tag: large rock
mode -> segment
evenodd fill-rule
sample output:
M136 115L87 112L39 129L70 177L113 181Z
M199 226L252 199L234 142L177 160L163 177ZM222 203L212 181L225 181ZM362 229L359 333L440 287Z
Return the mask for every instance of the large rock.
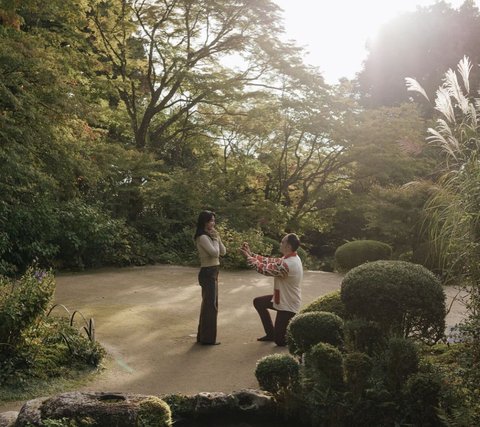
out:
M171 413L167 404L158 397L134 394L94 392L90 393L82 392L71 392L62 394L49 398L41 398L28 401L21 409L14 427L41 426L45 420L68 420L78 426L131 427L140 425L145 426L155 426L162 427L171 426Z
M15 426L15 423L19 413L15 411L7 411L9 412L0 413L0 427L11 427Z
M178 394L165 395L161 398L170 405L174 421L175 427L195 425L196 421L208 421L211 426L217 425L221 426L228 421L243 421L275 418L277 413L275 400L269 393L258 390L241 390L230 394L215 392L210 393L204 392L189 396Z
M134 394L95 392L75 392L65 393L49 398L41 398L28 401L21 409L15 424L0 424L0 427L14 427L42 426L46 420L63 420L65 425L110 427L153 426L157 427L170 426L173 415L175 427L188 427L200 425L212 427L228 425L234 422L243 422L264 420L275 421L277 414L276 402L269 393L258 390L243 390L229 394L218 392L204 392L189 396L178 394L163 395L159 397Z

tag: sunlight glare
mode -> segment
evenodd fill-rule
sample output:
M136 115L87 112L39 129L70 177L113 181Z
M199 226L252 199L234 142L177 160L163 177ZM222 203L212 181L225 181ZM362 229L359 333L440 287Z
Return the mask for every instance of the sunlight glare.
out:
M365 46L368 40L372 40L383 25L401 12L414 11L418 5L424 6L433 4L436 0L368 0L360 1L356 0L332 1L300 0L274 0L276 4L284 10L283 16L286 33L286 39L295 40L307 50L306 62L319 68L328 83L334 83L341 77L354 78L367 54ZM464 0L455 0L448 2L457 8Z

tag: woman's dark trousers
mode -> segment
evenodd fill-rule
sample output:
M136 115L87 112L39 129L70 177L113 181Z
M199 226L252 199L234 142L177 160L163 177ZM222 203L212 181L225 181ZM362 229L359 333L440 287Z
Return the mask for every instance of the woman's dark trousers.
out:
M218 282L219 266L212 266L210 267L201 267L198 277L199 283L202 289L202 300L197 337L197 342L204 344L213 344L216 342L217 328L218 302Z

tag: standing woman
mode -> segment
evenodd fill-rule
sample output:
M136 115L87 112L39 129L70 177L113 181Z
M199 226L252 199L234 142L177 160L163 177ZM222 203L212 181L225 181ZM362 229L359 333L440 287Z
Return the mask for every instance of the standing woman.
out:
M198 277L199 283L202 288L202 300L197 337L197 342L206 345L216 345L221 343L216 341L217 329L218 299L218 276L220 263L219 258L220 255L225 255L226 250L215 227L215 214L210 211L202 211L198 218L196 232L194 238L200 258L201 268Z

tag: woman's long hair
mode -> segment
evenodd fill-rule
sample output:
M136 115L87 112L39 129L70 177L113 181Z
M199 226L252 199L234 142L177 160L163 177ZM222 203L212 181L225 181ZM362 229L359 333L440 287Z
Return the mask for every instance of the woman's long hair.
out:
M205 225L213 218L211 217L215 218L215 213L211 211L205 210L200 213L197 222L196 231L194 237L194 239L204 234L207 234L205 230Z

